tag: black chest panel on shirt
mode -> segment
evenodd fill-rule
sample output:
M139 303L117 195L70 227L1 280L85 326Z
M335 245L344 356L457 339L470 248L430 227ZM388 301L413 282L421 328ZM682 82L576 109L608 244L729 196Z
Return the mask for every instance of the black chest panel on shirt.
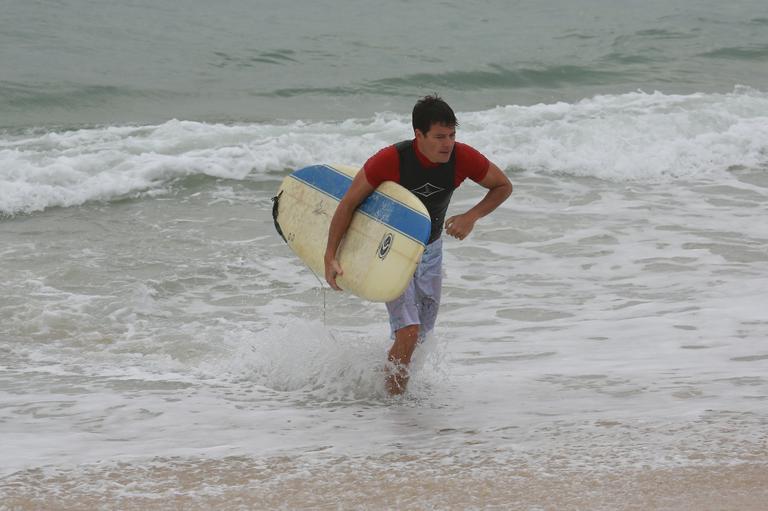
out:
M414 149L412 140L408 140L394 144L399 154L400 168L400 178L399 183L417 196L425 205L430 215L432 225L429 243L433 242L441 236L443 225L451 197L455 187L455 148L448 162L427 169L421 165Z

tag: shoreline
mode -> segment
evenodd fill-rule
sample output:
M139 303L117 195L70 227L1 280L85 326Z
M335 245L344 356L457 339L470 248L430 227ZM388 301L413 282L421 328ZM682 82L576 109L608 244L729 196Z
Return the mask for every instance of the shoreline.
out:
M185 509L491 509L680 510L703 511L724 509L763 510L768 499L768 462L746 462L664 468L578 470L557 468L558 459L551 459L552 466L522 467L492 459L461 462L452 456L423 457L401 454L379 457L324 457L319 459L309 456L267 458L235 457L216 459L160 458L138 463L112 463L85 465L69 470L46 468L21 471L0 480L0 510L138 509Z

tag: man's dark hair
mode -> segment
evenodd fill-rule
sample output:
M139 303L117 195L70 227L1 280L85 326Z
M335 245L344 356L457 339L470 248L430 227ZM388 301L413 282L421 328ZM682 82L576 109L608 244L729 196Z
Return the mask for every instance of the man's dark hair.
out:
M412 123L414 130L419 129L425 136L433 124L441 124L452 128L458 126L458 122L453 111L449 105L436 94L426 96L418 101L415 105L412 112Z

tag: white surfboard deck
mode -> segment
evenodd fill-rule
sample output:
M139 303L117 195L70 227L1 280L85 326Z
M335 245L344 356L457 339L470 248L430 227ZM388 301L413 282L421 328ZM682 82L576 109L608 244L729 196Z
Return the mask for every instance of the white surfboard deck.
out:
M380 302L393 300L402 294L413 275L429 238L431 222L426 208L418 198L405 188L394 182L383 182L357 209L337 254L343 273L336 281L341 288L366 300ZM290 248L319 278L324 279L324 259L330 222L340 200L349 187L358 168L342 165L315 165L295 171L284 179L279 190L274 214L276 223Z

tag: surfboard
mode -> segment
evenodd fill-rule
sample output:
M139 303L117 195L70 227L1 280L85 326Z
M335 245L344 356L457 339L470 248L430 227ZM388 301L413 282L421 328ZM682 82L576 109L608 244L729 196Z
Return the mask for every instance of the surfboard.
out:
M357 209L337 254L343 273L336 280L341 288L363 299L375 302L391 301L401 295L412 277L430 236L430 218L426 208L420 200L404 187L391 181L385 181ZM284 179L274 200L273 213L276 228L291 249L319 278L324 279L324 257L330 223L339 202L349 188L358 168L344 165L314 165L294 171Z

